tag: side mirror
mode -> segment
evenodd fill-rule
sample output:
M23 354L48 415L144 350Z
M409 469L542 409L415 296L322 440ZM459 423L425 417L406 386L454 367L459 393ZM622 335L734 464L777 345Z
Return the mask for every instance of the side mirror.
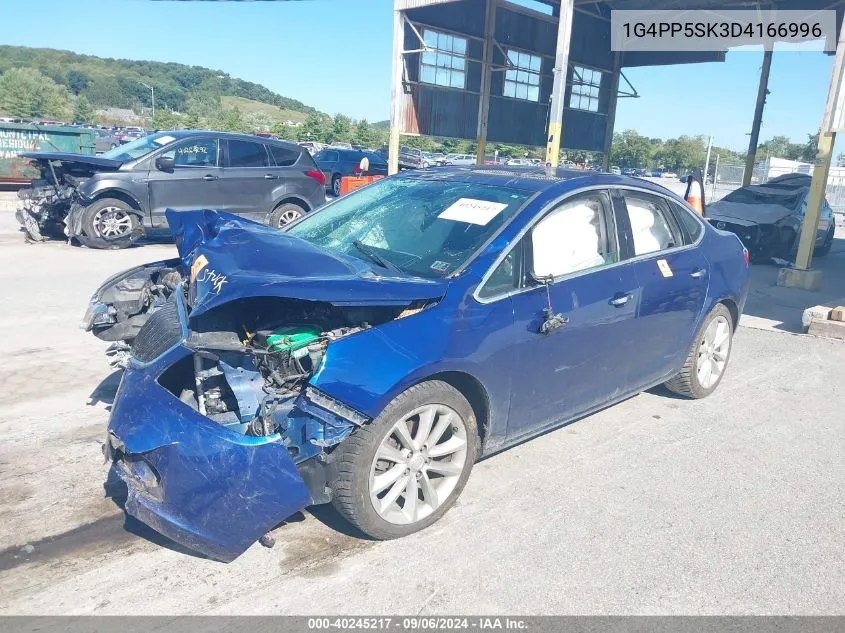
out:
M175 167L175 159L167 157L161 156L155 159L155 165L158 170L166 172L172 172Z
M368 157L364 156L366 157L362 158L359 164L359 171L361 174L365 174L369 169L369 161Z

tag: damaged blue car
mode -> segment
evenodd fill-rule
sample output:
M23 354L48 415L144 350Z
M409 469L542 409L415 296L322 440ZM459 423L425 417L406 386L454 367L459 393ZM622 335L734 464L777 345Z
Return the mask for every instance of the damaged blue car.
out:
M180 257L131 269L108 280L93 296L83 325L111 345L112 361L126 368L112 407L105 452L128 489L126 511L169 538L212 558L229 562L277 525L305 506L331 502L345 518L374 539L400 538L433 524L456 502L477 459L660 384L691 399L710 395L723 378L748 287L748 257L738 238L708 225L679 197L645 181L606 174L496 167L405 172L349 194L279 230L211 209L167 214Z

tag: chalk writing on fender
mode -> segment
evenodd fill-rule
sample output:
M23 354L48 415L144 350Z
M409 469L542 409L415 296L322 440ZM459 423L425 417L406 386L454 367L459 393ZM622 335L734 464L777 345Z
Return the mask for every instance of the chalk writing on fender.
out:
M203 268L197 276L197 283L206 282L206 281L212 284L215 294L219 294L224 284L228 282L226 275L219 273L212 269L208 268Z

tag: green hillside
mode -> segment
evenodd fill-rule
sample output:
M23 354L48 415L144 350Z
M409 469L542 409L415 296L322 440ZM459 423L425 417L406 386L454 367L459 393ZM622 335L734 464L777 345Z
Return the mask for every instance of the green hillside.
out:
M36 71L67 92L68 98L83 97L95 108L134 108L151 106L151 92L141 82L155 87L157 105L178 112L187 112L195 99L207 101L226 96L247 99L299 114L303 117L317 110L297 100L282 96L259 84L231 77L222 71L184 64L104 58L59 50L1 45L0 50L0 77L13 69L17 72ZM30 116L44 116L41 112Z
M277 106L237 96L221 96L221 102L224 110L231 110L236 108L245 115L254 114L260 114L266 116L273 123L282 123L289 121L304 123L307 117L307 113L293 109L281 108Z

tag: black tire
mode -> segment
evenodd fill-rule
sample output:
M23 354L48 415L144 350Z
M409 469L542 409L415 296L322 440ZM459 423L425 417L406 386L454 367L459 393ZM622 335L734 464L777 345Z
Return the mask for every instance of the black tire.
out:
M295 203L284 203L275 208L268 217L268 224L273 227L280 228L303 216L307 210L300 205Z
M331 181L332 192L335 196L339 196L340 194L341 176L338 174L334 174Z
M718 386L723 378L729 362L735 324L731 313L725 305L717 304L704 320L700 329L695 338L682 369L675 377L665 383L666 388L679 395L692 399L699 399L710 395ZM729 332L729 346L727 356L721 373L715 383L706 388L700 383L698 375L699 350L705 337L708 326L715 320L723 316L727 320Z
M421 530L435 522L452 507L466 484L476 458L478 443L477 422L471 406L460 392L445 382L434 380L415 385L396 397L374 421L359 428L340 444L333 454L334 473L331 484L333 492L333 505L349 522L374 539L383 540L399 538ZM464 425L466 441L466 456L462 471L453 490L430 515L414 523L398 524L387 521L378 514L370 498L370 476L377 451L386 437L391 433L395 423L421 407L432 404L449 406L461 419Z
M835 232L835 227L833 225L826 236L825 240L820 248L814 251L814 257L823 257L829 254L831 249L834 238Z
M121 199L104 198L94 202L85 209L82 216L82 235L78 237L85 246L98 249L125 249L142 236L142 232L139 219L136 210ZM115 236L101 234L101 224L100 213L109 208L115 209L125 215L126 230Z

